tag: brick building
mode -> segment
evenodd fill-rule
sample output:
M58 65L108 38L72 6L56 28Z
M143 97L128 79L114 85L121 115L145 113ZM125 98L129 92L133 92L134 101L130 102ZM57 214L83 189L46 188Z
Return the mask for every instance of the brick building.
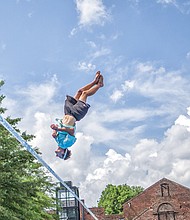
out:
M135 220L190 220L190 189L165 178L163 178L145 190L140 194L136 197L130 200L124 204L123 208L126 219L130 220L134 219Z
M113 215L105 215L104 208L100 208L94 207L95 208L90 208L90 209L93 213L98 219L99 220L125 220L126 218L125 219L124 215L115 214ZM94 219L88 212L87 214L85 210L84 213L84 218L80 219L83 220L94 220Z
M137 196L126 202L123 206L123 215L104 215L104 208L91 208L91 211L96 215L99 220L190 220L190 189L170 180L163 178L145 190ZM91 216L85 212L83 218L85 220L94 220Z

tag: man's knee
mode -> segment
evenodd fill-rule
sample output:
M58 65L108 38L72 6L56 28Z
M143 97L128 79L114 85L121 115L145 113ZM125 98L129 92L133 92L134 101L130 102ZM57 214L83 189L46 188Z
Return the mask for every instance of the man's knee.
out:
M80 98L82 101L86 101L86 100L88 96L88 91L82 91L81 96L80 94Z
M84 96L88 95L88 89L87 91L85 90L79 89L77 92L78 95L80 95Z
M88 96L88 91L82 91L81 95L84 96Z
M80 88L77 92L78 97L79 96L82 95L82 90Z

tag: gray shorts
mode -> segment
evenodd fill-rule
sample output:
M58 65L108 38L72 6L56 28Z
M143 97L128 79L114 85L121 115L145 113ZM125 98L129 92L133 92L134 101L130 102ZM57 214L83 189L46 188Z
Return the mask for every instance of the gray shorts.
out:
M64 107L64 111L65 115L71 115L78 121L80 121L86 114L87 113L90 106L90 105L82 101L78 100L76 100L76 99L72 97L67 95L66 98Z

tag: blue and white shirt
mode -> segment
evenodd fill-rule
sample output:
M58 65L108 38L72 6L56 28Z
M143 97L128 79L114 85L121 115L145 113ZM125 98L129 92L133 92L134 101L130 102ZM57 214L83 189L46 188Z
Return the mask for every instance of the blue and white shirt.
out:
M55 141L56 141L59 147L65 149L72 146L76 141L76 137L71 135L67 132L63 131L57 131L57 136L55 137ZM72 126L63 124L62 123L60 119L56 119L56 120L58 123L60 127L74 128L74 130L76 130L76 126Z

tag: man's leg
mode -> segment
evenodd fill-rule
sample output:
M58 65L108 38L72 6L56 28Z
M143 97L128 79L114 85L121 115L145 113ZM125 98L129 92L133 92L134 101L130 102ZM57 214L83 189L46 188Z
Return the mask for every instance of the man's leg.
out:
M88 90L97 84L99 80L100 76L100 72L99 70L96 74L95 79L90 83L79 89L74 97L76 100L79 100L81 95L82 95L82 92Z
M94 86L87 90L83 91L82 92L79 98L79 100L82 100L80 101L86 102L87 98L88 97L94 95L99 89L100 88L104 86L103 81L103 77L101 74L99 78L97 85L96 83Z

